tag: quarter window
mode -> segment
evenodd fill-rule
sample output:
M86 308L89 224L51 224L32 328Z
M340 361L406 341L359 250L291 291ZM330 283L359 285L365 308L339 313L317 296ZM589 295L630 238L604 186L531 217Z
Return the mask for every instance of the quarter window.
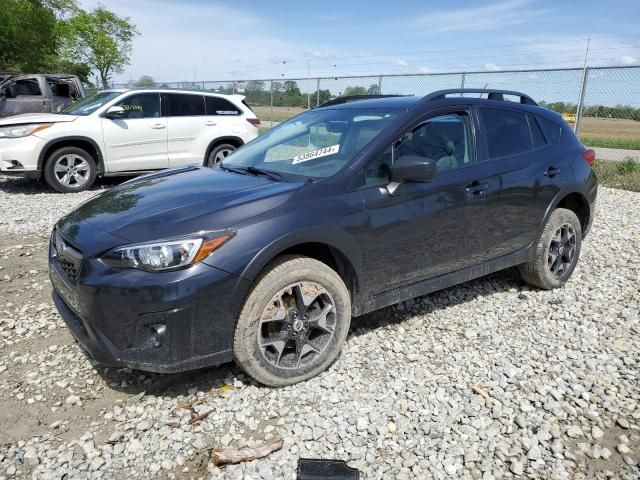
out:
M481 111L486 135L490 159L523 153L532 150L532 142L528 124L525 114L508 110L484 108Z
M528 114L529 127L530 125L532 139L533 143L533 148L535 149L540 148L546 145L546 141L538 122L534 116Z
M552 121L542 117L539 118L540 123L546 138L550 143L555 144L559 142L561 135L561 127Z
M125 115L120 118L129 119L155 118L160 116L160 97L158 93L142 93L132 95L120 101L115 105L122 107L125 111Z
M237 107L227 100L219 97L205 96L206 110L207 115L238 115L241 113Z
M206 115L205 103L203 95L187 94L178 94L171 93L167 94L167 116L197 116Z

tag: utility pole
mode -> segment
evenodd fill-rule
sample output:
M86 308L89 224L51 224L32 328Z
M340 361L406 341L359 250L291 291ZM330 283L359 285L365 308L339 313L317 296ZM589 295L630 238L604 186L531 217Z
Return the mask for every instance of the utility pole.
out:
M308 105L308 109L310 109L310 57L308 57L307 60L307 91Z
M589 50L590 44L590 36L587 40L583 69L582 81L579 99L577 108L575 125L574 126L574 132L578 135L579 130L585 93L586 93L586 87L588 76L588 66L587 68Z

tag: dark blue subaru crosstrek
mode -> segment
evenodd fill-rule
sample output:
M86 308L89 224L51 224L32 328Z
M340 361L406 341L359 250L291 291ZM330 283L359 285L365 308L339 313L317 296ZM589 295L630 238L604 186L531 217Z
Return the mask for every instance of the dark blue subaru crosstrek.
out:
M159 172L132 180L92 198L57 223L50 242L50 273L55 303L76 338L98 362L158 372L176 372L235 360L247 373L264 384L279 386L305 380L326 369L338 356L352 317L515 265L527 282L545 289L561 287L572 274L594 215L597 181L592 169L595 153L584 148L560 116L539 106L525 94L492 90L437 91L425 97L341 98L287 121L234 153L213 169L196 166Z

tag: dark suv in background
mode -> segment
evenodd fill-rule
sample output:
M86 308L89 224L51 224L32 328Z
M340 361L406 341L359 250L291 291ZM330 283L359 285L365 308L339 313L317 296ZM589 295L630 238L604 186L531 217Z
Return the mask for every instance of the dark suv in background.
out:
M79 342L100 362L159 372L179 371L235 360L249 375L270 386L288 385L317 375L336 359L348 333L351 317L516 265L527 282L545 289L561 287L573 273L594 215L597 181L591 168L596 154L582 146L562 117L541 107L523 93L489 90L447 90L423 97L395 97L352 100L346 97L294 117L238 150L214 168L192 166L153 174L124 183L88 201L57 223L50 244L50 272L56 305ZM488 98L470 98L480 93Z

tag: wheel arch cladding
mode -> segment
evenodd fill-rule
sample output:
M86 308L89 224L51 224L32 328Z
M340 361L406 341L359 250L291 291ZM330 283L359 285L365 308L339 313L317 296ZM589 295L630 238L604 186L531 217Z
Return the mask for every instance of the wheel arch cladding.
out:
M310 230L294 232L269 244L256 255L242 272L242 277L254 281L265 268L276 258L285 254L297 254L313 258L324 263L338 273L343 280L352 297L353 304L362 290L361 265L361 257L359 249L355 243L344 231L327 227L314 227Z
M93 158L96 164L98 174L104 173L104 168L102 152L95 141L87 137L66 137L49 142L42 150L38 159L38 170L42 170L46 161L55 150L66 147L74 147L82 149L88 152Z
M212 150L218 146L226 143L232 145L236 148L241 148L244 144L243 140L241 138L234 136L226 136L224 137L220 137L210 142L207 148L205 155L205 159L208 157Z
M564 208L573 211L579 219L582 230L585 231L590 221L591 213L589 203L583 194L576 192L565 194L556 205L555 208Z

